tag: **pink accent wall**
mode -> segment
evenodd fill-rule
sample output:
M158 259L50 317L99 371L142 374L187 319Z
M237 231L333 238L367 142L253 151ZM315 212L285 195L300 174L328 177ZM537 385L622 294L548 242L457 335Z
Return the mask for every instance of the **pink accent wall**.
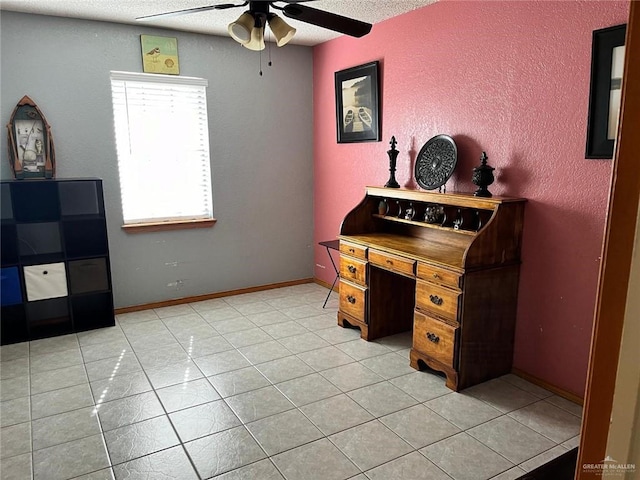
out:
M447 185L447 191L474 191L470 175L483 150L487 152L489 164L496 168L496 182L489 188L494 195L527 197L514 367L580 396L584 392L601 250L611 173L611 161L584 159L590 75L592 30L627 22L629 2L604 1L461 2L445 0L375 25L371 34L358 40L346 36L314 47L314 201L316 277L331 284L333 271L325 250L316 242L337 237L343 217L362 199L366 185L383 185L389 177L387 152L392 134L398 139L398 181L403 187L416 188L413 178L414 159L425 141L438 134L451 134L459 148L458 167ZM333 72L376 60L381 62L382 142L337 144Z

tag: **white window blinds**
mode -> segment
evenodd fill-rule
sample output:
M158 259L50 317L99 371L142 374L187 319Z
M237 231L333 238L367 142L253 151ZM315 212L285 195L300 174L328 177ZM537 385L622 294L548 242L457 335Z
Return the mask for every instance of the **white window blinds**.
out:
M111 72L111 81L116 143L124 219L125 224L143 223L212 218L212 202L206 90L207 80L198 78L122 72Z

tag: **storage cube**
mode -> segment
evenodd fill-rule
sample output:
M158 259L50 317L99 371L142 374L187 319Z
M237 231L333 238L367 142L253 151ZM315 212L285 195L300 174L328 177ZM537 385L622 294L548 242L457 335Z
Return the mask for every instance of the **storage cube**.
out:
M20 256L43 255L62 252L62 245L60 235L60 228L58 222L48 222L44 223L27 223L17 225L18 244Z
M12 205L10 188L8 184L2 184L0 192L0 203L1 219L13 219L13 212Z
M68 257L79 257L105 255L108 253L106 225L104 219L90 219L79 221L63 221L63 232L66 252Z
M54 298L40 301L26 303L27 321L29 326L30 336L33 339L42 338L69 333L73 330L68 304L68 298Z
M105 291L109 289L106 258L94 258L92 259L78 260L69 262L69 281L71 293L76 294L91 292Z
M0 275L0 300L2 306L8 306L22 303L22 291L20 283L19 272L17 267L10 267L8 268L2 268Z
M58 185L59 191L61 214L62 216L85 215L97 215L101 212L102 208L99 201L101 199L98 194L97 186L96 182L86 181L70 181L66 182L62 182Z
M47 264L28 266L24 266L24 275L28 302L52 298L64 297L68 295L65 267L64 263L55 263L51 264Z
M110 326L114 325L114 314L112 297L110 292L78 296L72 297L71 302L74 327L76 331L81 331Z
M21 342L25 341L29 339L28 329L26 321L24 308L23 304L16 304L18 305L4 306L1 308L0 319L0 338L2 345Z
M18 263L19 258L18 251L18 244L16 230L16 226L12 224L2 224L0 231L0 240L1 261L3 266Z
M74 178L70 179L51 179L1 180L0 185L0 270L0 341L1 345L115 325L111 286L108 245L102 181L96 178Z
M51 221L56 220L60 217L57 183L48 181L42 181L22 181L18 183L14 183L11 188L12 192L12 202L14 218L19 222L44 221Z

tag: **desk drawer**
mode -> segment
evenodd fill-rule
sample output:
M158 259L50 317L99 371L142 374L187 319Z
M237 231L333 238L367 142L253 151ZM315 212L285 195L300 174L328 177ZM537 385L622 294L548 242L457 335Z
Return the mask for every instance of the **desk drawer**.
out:
M410 259L405 258L378 251L372 249L369 252L369 260L371 264L390 271L410 276L414 276L415 268L415 261Z
M365 260L367 259L367 247L362 246L340 240L340 253L348 255L357 258Z
M429 317L417 311L414 314L413 348L421 352L450 367L454 368L457 337L459 329L438 320Z
M418 263L417 268L417 277L431 282L440 284L459 289L461 288L461 276L458 274L438 267L423 263Z
M349 280L361 285L366 286L367 284L367 262L356 259L345 255L341 255L340 260L340 278Z
M418 309L424 312L431 312L437 315L452 321L457 321L458 302L461 293L453 290L420 280L416 280L416 305Z
M367 289L341 280L339 289L340 303L340 310L344 313L349 315L365 323Z

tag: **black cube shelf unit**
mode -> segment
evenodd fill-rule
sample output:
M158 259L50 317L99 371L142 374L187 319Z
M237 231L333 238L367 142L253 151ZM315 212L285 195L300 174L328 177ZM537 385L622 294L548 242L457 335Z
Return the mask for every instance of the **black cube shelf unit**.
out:
M0 341L2 345L115 325L107 234L102 185L102 180L93 178L48 180L42 179L1 181L1 222Z

